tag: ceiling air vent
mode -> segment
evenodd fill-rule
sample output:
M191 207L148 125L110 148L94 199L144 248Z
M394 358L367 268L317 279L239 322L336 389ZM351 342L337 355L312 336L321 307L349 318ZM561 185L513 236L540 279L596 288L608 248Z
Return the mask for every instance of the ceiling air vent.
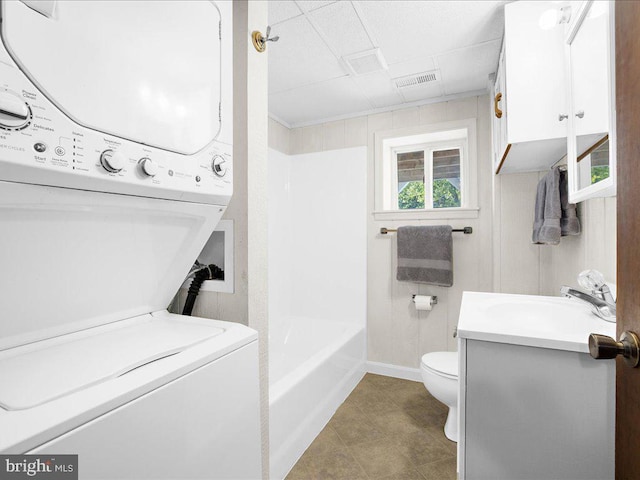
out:
M350 74L356 76L383 71L386 71L388 68L386 63L379 48L361 52L343 57L342 59Z
M416 74L399 78L393 79L397 88L402 88L413 87L435 82L440 81L440 74L439 70L430 71Z

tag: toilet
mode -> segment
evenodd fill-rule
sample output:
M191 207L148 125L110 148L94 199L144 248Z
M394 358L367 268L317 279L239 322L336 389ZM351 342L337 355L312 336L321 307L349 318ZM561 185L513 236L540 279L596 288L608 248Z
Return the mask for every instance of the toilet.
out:
M444 430L446 437L454 442L458 441L458 352L431 352L422 356L421 363L421 371L424 385L429 392L438 400L446 405L449 409L449 411Z

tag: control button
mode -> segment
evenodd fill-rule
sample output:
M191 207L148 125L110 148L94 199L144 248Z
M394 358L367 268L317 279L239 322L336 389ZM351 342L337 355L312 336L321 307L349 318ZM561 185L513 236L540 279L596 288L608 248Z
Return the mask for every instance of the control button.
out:
M109 149L102 152L100 157L100 161L104 169L111 173L118 173L124 168L125 164L125 158L123 154L113 150Z
M169 171L168 169L168 174L169 176L173 176L174 175L174 171L170 169Z
M140 168L143 174L152 177L156 175L158 171L157 164L147 157L146 157L139 160Z
M30 107L25 103L21 97L14 93L6 90L0 90L0 128L7 130L20 130L28 126L32 116Z
M59 156L64 156L66 152L64 148L61 146L57 146L54 151L55 151L55 154Z
M196 176L195 179L196 182L200 182L201 181L201 177L200 176Z
M227 162L225 158L220 155L215 155L212 160L212 167L213 171L216 175L220 177L224 177L227 172L226 162Z
M47 150L47 146L46 144L42 142L38 142L33 145L34 150L40 153L42 153L46 151Z

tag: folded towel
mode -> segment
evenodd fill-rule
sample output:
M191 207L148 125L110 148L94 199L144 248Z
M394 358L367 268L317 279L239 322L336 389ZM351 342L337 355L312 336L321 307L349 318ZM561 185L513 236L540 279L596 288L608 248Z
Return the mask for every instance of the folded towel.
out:
M561 235L561 220L562 214L560 194L560 172L558 168L554 168L539 182L537 190L533 231L532 240L534 244L548 244L555 245L559 244Z
M561 236L575 235L579 235L581 231L580 223L577 214L576 205L569 203L568 192L568 171L560 171L560 187L561 209Z
M452 227L448 225L441 226L399 227L397 233L397 251L398 261L396 278L400 281L405 281L430 284L449 287L453 285L453 252Z

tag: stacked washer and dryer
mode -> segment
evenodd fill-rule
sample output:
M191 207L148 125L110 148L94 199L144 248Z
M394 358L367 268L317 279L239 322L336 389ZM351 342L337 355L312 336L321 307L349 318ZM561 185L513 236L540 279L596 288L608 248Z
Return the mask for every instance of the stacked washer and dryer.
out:
M169 314L166 308L221 217L232 194L232 39L231 2L176 1L78 2L80 1L1 1L0 92L0 454L79 454L79 478L173 478L257 478L261 477L257 339L256 332L239 324Z

